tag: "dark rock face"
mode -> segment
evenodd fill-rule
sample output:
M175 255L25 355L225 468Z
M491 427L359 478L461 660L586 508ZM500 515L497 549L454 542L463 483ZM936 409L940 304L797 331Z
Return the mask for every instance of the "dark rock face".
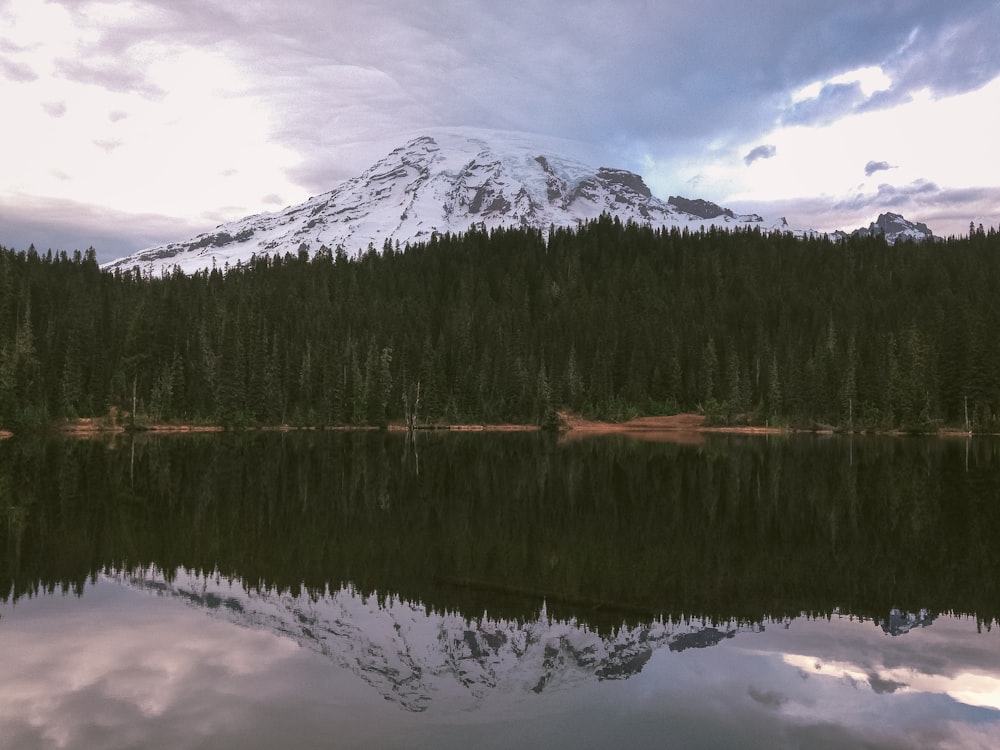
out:
M926 224L921 222L910 222L900 215L892 213L884 213L879 216L876 221L870 227L871 232L879 231L884 234L898 234L903 232L915 230L929 237L933 234Z
M706 220L724 216L734 217L734 213L729 209L724 208L712 202L702 199L689 199L679 196L669 196L667 203L673 206L679 210Z
M714 627L708 627L696 632L682 634L675 637L669 645L669 650L678 652L691 648L704 648L716 645L723 640L735 637L735 631L732 630L722 631Z
M651 191L645 183L641 176L625 170L605 168L598 168L597 175L598 181L604 182L609 188L620 187L631 193L637 194L647 199L652 197Z
M546 177L547 198L549 203L553 204L565 198L567 187L565 180L560 179L555 173L545 156L540 155L534 159L541 167Z

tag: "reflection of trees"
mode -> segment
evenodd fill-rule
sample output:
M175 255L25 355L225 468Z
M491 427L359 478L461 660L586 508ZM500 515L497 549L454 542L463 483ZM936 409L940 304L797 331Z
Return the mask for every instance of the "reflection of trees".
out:
M18 562L21 555L22 539L28 516L27 508L16 503L10 488L10 481L8 477L0 475L0 516L2 516L7 533L7 564L13 577L18 574Z
M194 436L143 440L114 450L93 442L7 443L0 473L4 512L1 559L15 599L45 586L79 590L96 570L154 565L161 569L218 570L251 586L320 592L350 583L362 591L392 592L438 609L517 618L534 617L543 598L554 617L575 617L597 627L667 615L749 620L834 610L875 617L893 608L973 613L990 622L997 616L1000 553L993 542L1000 530L998 445L974 440L967 471L964 443L912 439L749 439L719 436L697 447L603 439L560 445L541 435L420 435L420 472L404 436L368 433Z

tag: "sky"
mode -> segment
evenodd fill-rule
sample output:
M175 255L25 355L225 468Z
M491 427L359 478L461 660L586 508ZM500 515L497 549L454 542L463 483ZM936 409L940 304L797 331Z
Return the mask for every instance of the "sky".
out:
M572 140L591 165L620 167L642 174L655 195L705 198L737 210L786 217L793 228L828 230L863 227L887 210L927 223L938 235L966 234L970 223L1000 226L1000 44L1000 2L977 0L777 0L752 6L741 0L638 0L498 3L493 0L371 0L351 3L340 0L128 0L0 0L0 245L17 249L96 249L102 262L164 242L185 240L224 222L298 203L353 177L416 134L440 127L487 128Z

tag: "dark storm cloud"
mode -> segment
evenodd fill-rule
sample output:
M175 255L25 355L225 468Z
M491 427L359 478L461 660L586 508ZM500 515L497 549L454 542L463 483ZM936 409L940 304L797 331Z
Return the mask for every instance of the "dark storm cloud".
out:
M839 0L773 3L747 12L745 3L730 0L684 3L620 2L500 4L483 2L417 4L395 0L333 6L317 0L287 4L270 1L247 4L185 0L153 0L143 20L104 28L92 51L105 61L121 60L141 40L179 41L223 49L234 63L258 77L257 92L276 107L275 138L307 157L293 175L316 193L381 157L381 150L362 153L351 145L425 127L452 125L520 130L602 143L624 154L653 153L662 158L688 154L708 143L744 143L770 130L778 122L821 123L879 103L865 98L857 84L826 86L817 98L781 112L789 91L863 66L884 65L897 80L890 94L896 98L925 85L944 93L975 88L1000 71L997 48L988 30L997 28L997 3L980 0L903 0L889 4ZM62 74L117 89L157 95L142 67L62 61ZM82 12L88 3L68 0L63 5Z
M781 121L787 124L827 124L849 114L885 108L909 101L916 92L928 89L934 96L946 96L975 90L1000 75L1000 48L992 41L1000 21L1000 5L994 2L966 2L952 8L929 9L918 3L903 3L900 8L913 13L888 31L884 47L873 46L866 59L861 59L856 67L879 66L891 80L889 88L866 95L858 83L830 85L824 86L818 97L794 104L783 116ZM844 65L843 72L852 68Z
M769 159L774 157L777 152L776 146L769 144L763 144L754 148L743 157L745 164L749 166L754 162L760 159Z
M877 172L890 170L894 167L885 161L877 161L871 160L866 163L864 171L865 171L865 175L869 177Z
M799 102L786 112L782 119L784 125L824 125L832 123L853 111L867 100L858 81L845 84L828 84L822 87L820 94L816 97Z
M909 39L882 62L883 68L894 81L889 90L875 94L866 107L873 108L889 106L908 99L917 91L928 89L936 96L954 95L977 89L1000 75L1000 47L996 43L997 30L1000 26L1000 2L959 3L953 16L938 24L924 23L918 18Z

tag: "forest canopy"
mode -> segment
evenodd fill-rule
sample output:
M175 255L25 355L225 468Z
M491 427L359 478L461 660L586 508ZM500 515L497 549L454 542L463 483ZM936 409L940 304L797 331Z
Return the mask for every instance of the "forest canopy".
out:
M384 425L414 415L419 425L447 422L547 422L562 407L606 419L699 410L718 422L866 429L928 430L947 425L986 431L1000 430L1000 236L992 229L938 242L887 244L881 237L801 238L752 230L683 232L626 224L606 216L577 229L471 231L400 249L389 244L351 259L340 249L255 258L244 264L187 275L148 277L139 270L102 272L93 251L69 255L0 249L0 427L17 429L77 417L220 423L236 427L267 424Z

